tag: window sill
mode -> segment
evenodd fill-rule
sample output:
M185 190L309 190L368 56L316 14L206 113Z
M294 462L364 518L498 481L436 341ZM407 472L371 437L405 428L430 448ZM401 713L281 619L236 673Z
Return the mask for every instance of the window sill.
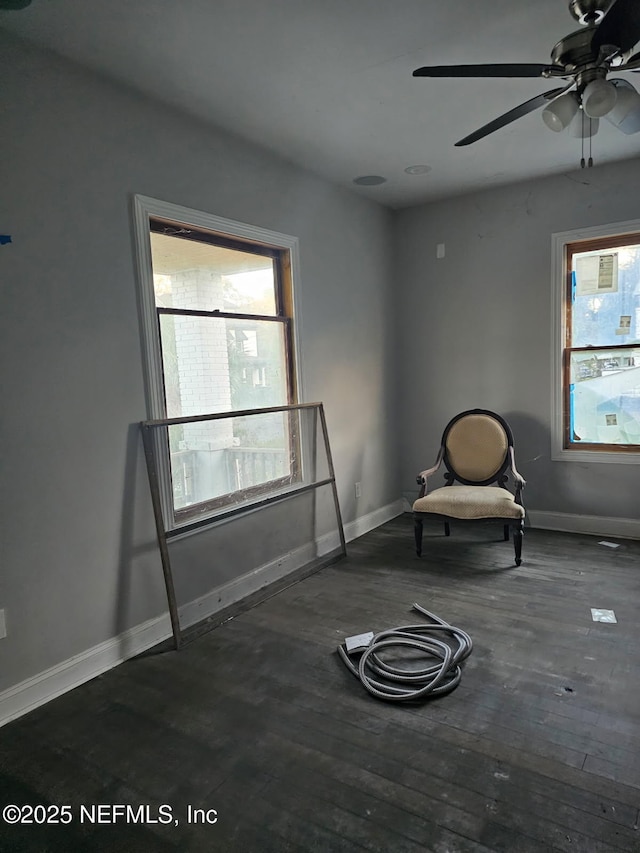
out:
M583 450L567 450L563 448L555 448L552 452L551 457L553 461L589 463L630 464L640 464L640 449L636 452L618 452Z

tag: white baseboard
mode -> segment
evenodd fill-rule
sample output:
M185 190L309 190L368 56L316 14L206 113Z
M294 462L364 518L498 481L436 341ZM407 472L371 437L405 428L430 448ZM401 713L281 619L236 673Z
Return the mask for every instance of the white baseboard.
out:
M401 498L391 503L371 512L345 525L344 528L345 538L347 542L351 541L378 527L387 522L400 515L404 512L403 500Z
M160 643L172 635L169 614L165 613L85 651L0 693L0 726L26 713ZM246 574L218 587L205 595L179 608L181 627L189 627L270 584L285 577L305 565L339 547L340 540L337 532L282 556ZM345 541L350 541L390 520L403 512L402 500L398 500L351 522L344 526Z
M30 678L0 693L0 726L24 714L114 667L130 657L147 650L171 635L170 619L168 613L126 631L121 634Z
M321 554L319 547L317 550L309 544L255 569L216 588L195 600L184 605L179 608L180 623L183 628L187 628L201 621L272 583L281 579L326 553L329 549Z
M566 532L578 533L629 539L640 539L640 519L593 516L533 510L527 509L527 519L531 527L536 528Z

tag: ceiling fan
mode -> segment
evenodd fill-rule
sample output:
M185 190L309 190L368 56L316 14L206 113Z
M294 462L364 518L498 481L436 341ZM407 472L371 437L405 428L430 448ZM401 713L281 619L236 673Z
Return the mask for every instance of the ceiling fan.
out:
M607 79L610 72L640 71L640 52L632 53L640 38L640 0L569 0L569 12L583 27L560 40L551 50L551 64L520 63L438 66L429 66L415 69L413 77L452 77L456 78L479 77L537 77L562 80L564 85L542 93L507 112L455 143L456 146L465 146L477 141L535 110L544 107L543 118L549 129L559 132L567 128L571 135L580 138L592 137L597 131L599 120L602 116L627 135L640 131L640 95L625 78Z

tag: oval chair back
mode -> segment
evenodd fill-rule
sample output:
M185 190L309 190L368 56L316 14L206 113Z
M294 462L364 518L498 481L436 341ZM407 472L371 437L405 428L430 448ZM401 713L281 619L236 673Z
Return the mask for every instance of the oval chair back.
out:
M452 476L449 481L457 480L462 483L473 485L486 485L499 480L509 466L509 447L513 445L513 437L507 423L498 414L482 409L464 411L452 419L444 430L442 441L444 452L443 460L447 469Z

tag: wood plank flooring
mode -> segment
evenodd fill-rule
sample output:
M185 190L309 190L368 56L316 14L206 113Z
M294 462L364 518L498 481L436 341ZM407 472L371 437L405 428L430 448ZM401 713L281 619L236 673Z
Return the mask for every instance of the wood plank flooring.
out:
M466 853L511 853L640 851L640 542L621 541L618 550L601 546L597 537L526 530L522 566L514 568L512 544L501 541L501 528L454 527L448 539L437 525L426 525L423 558L414 555L411 516L404 515L349 544L347 558L283 590L201 636L181 650L143 655L0 729L0 804L70 805L73 821L67 826L9 826L0 819L0 851L14 853L105 853L343 851ZM334 649L348 635L420 622L414 601L471 634L475 650L464 664L461 686L444 698L411 705L384 703L370 696L339 660ZM216 823L188 822L188 806L218 814ZM591 607L614 609L618 624L592 622ZM79 809L103 804L105 823L92 823ZM127 817L109 811L114 804L133 807Z

